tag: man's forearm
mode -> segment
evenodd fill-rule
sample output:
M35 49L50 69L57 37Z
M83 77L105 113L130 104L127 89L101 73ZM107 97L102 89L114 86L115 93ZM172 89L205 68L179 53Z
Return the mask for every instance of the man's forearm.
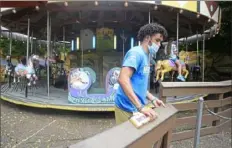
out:
M148 99L148 100L152 101L153 100L158 99L158 98L154 96L153 96L148 90L146 95Z
M124 91L124 92L135 106L137 108L143 107L142 106L138 98L134 92L130 82L130 79L126 79L126 78L120 81L119 82Z

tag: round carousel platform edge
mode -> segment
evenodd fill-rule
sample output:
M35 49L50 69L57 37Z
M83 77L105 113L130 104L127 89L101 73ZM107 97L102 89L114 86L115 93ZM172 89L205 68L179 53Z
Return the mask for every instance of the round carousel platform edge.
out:
M89 107L73 106L58 105L50 104L45 104L30 102L28 102L16 100L12 98L7 97L3 95L1 95L0 99L17 105L21 105L30 107L39 108L55 109L64 110L74 111L78 111L95 112L93 111L98 112L112 112L114 111L114 107Z

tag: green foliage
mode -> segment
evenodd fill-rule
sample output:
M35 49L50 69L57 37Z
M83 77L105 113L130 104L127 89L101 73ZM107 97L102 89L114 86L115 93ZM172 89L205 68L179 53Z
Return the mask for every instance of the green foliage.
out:
M38 51L38 55L40 56L44 56L46 53L46 48L42 46L39 46Z
M67 46L65 49L63 45L58 45L58 49L57 47L59 53L67 53L71 51L69 47L68 49Z
M11 55L18 56L26 55L26 48L27 50L26 46L27 47L25 42L20 41L16 40L12 40L12 51ZM3 55L6 55L10 53L10 40L7 38L2 37L0 40L0 47L3 51Z
M219 34L215 37L207 41L206 42L206 49L208 49L212 51L213 52L227 53L227 54L231 52L231 43L232 25L232 3L229 1L220 1L219 4L222 10L221 26Z

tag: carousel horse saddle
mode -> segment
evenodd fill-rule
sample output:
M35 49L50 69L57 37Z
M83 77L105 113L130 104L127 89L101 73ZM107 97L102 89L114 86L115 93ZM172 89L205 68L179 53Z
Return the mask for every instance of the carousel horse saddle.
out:
M169 63L171 67L176 67L176 65L174 61L173 60L169 60ZM184 61L180 60L179 59L181 66L185 66L186 65Z
M28 74L34 74L35 73L34 69L26 66L22 64L18 64L15 68L15 71L18 72L24 72Z

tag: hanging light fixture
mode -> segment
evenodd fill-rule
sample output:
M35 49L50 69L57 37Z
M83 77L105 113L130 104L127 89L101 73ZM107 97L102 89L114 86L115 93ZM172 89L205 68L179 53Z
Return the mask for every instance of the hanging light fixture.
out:
M38 5L36 5L35 9L38 11L40 9Z
M156 4L154 7L154 10L157 10L158 8L158 6Z
M198 12L197 17L198 18L200 18L200 14Z
M15 15L16 12L16 9L12 9L12 11Z
M180 9L179 13L182 14L183 13L183 9Z
M68 7L66 6L68 6L68 2L66 0L64 3L64 6Z
M209 18L208 21L209 22L212 20Z
M95 2L95 6L98 6L99 4L97 0Z
M128 3L127 0L124 4L125 7L128 7Z

